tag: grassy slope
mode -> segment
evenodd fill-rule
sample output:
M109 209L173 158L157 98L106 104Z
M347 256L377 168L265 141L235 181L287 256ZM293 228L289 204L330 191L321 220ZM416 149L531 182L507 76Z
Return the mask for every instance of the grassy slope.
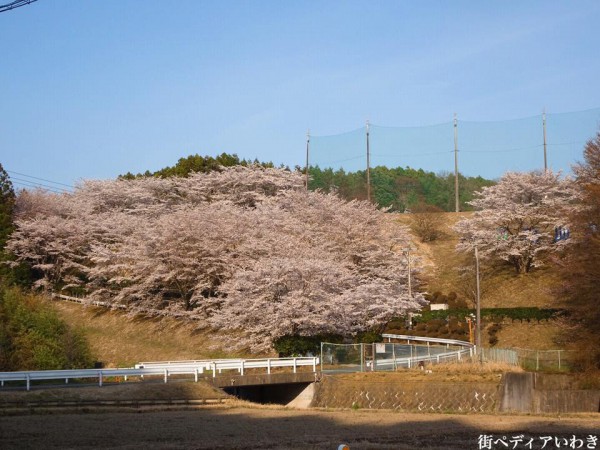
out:
M129 366L141 361L181 360L232 357L241 356L233 351L228 351L227 336L216 334L207 330L198 330L196 324L188 322L182 323L172 319L157 319L133 318L120 312L94 307L86 307L68 302L55 302L55 306L63 319L70 324L83 329L87 337L95 357L108 367Z
M533 306L548 308L561 307L560 302L553 293L559 282L558 269L549 263L529 274L517 275L509 265L501 265L486 273L487 278L482 281L481 305L483 308ZM431 293L439 291L445 294L454 291L461 298L465 298L465 289L458 268L462 266L475 266L474 256L456 253L455 248L459 237L453 232L452 227L461 218L468 217L471 213L444 213L447 219L445 222L444 237L431 243L420 243L416 238L414 243L418 249L418 254L422 256L423 272L421 276L424 283L422 288ZM560 329L557 322L528 323L512 322L508 321L503 324L503 328L500 332L497 347L516 347L540 349L555 349L560 347L556 343ZM410 222L410 215L398 214L398 221L407 226ZM484 345L487 344L487 334L483 332ZM482 272L486 266L482 264Z
M178 322L166 319L158 320L131 318L121 313L64 302L57 302L56 306L62 318L71 324L83 328L90 342L94 356L108 366L128 366L140 361L178 359L194 359L242 356L228 349L228 338L223 335L206 330L198 330L195 324ZM550 290L558 282L557 270L548 265L527 275L517 276L508 265L494 272L483 284L482 307L508 307L525 306L556 307L561 306ZM421 277L424 282L423 289L429 292L441 291L446 294L453 291L464 297L458 266L473 265L475 260L469 255L457 254L454 249L458 238L451 229L455 222L470 213L446 213L446 237L432 243L424 244L415 241L424 270ZM500 332L497 347L518 347L538 349L559 349L556 340L559 329L557 322L530 323L506 322ZM410 215L398 214L398 221L403 224L409 224ZM487 345L487 335L484 331L483 340Z

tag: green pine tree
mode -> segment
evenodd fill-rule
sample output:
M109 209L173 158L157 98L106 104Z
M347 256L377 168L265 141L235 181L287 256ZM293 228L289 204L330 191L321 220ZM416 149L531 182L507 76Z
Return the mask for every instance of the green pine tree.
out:
M16 198L12 183L8 174L0 162L0 250L3 250L7 240L13 229L13 215Z

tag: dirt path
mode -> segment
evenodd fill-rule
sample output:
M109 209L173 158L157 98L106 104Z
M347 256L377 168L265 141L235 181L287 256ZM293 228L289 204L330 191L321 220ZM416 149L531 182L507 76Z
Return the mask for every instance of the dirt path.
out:
M48 449L84 448L148 449L337 449L342 442L355 449L479 449L478 439L482 434L493 435L494 439L507 438L524 435L524 442L516 448L542 448L541 436L553 436L576 437L585 440L591 434L600 437L600 416L594 414L565 417L545 417L506 415L461 415L396 413L389 411L360 411L293 410L282 408L232 406L201 407L191 411L160 411L137 413L94 413L5 416L0 418L0 448L5 449L43 448ZM531 447L523 446L530 438L534 439ZM545 449L559 448L553 444L546 444ZM490 448L508 448L501 443Z

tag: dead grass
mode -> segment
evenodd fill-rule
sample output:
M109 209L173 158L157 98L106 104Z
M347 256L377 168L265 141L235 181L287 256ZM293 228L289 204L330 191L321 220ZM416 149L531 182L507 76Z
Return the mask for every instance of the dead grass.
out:
M181 360L248 356L230 349L228 343L232 337L207 329L199 330L197 323L179 321L167 318L155 319L128 316L120 312L97 307L85 307L74 303L59 301L52 301L62 319L72 326L83 329L96 359L103 362L106 367L128 367L142 361Z
M540 350L547 350L558 349L564 347L559 342L561 329L556 321L530 322L506 322L502 324L502 328L498 333L499 343L495 346L504 348L519 347ZM484 342L487 343L488 334L484 332L483 337Z
M500 263L491 268L481 267L486 273L482 283L481 308L500 308L523 307L558 308L563 306L555 293L561 282L559 270L550 263L527 274L517 275L510 266ZM455 251L455 247L458 242L458 237L452 228L458 220L472 216L473 212L441 213L445 216L444 235L434 242L422 243L415 238L413 242L417 247L423 269L420 275L422 282L422 289L430 293L438 291L445 294L456 292L459 297L471 302L466 296L464 282L458 269L462 266L474 266L474 259L472 255L460 254ZM523 347L535 349L552 349L561 348L559 341L560 327L557 321L537 323L504 322L502 330L498 334L499 341L496 347ZM410 222L410 214L399 214L396 221L407 226ZM489 335L484 330L481 341L487 346Z
M506 267L501 270L496 271L494 275L486 282L490 285L485 297L482 297L482 306L491 308L496 307L502 308L511 307L528 306L544 308L555 308L560 307L560 302L553 293L560 282L560 278L558 273L551 265L546 265L527 274L515 274L512 268Z
M3 390L0 399L0 407L15 404L58 402L120 402L186 400L219 399L228 397L224 392L201 380L197 383L172 381L166 384L159 380L141 382L131 381L114 384L110 383L103 386L78 386L67 389L61 388L34 388L30 391L20 390Z
M483 307L514 307L523 306L558 307L558 302L552 292L560 281L558 270L554 268L549 264L542 268L536 269L529 274L517 275L510 266L500 263L494 269L486 280L481 281L487 285L481 299ZM469 211L460 213L439 213L445 216L444 235L434 242L422 243L415 238L413 242L418 248L424 270L421 276L426 290L431 293L438 291L446 294L453 291L461 296L463 290L459 268L463 266L475 266L474 256L455 252L455 248L458 241L458 236L452 229L456 222L473 214ZM397 216L398 222L406 226L410 221L410 214L402 214Z
M426 366L424 370L416 369L404 369L393 372L374 372L343 374L337 374L333 376L338 379L353 383L397 383L400 385L405 382L421 381L434 382L462 382L466 383L481 382L499 382L504 372L522 372L520 368L503 363L485 362L482 364L478 362L464 362L457 364L440 364Z
M455 247L458 241L458 237L452 228L457 221L469 216L473 213L441 213L445 218L443 228L443 235L435 241L423 243L417 239L413 239L413 244L417 247L419 256L424 270L421 276L424 286L427 291L432 293L438 291L445 293L456 291L456 287L460 282L458 267L465 265L468 259L465 255L456 252ZM398 214L398 222L404 225L409 225L411 219L410 214Z
M204 407L189 411L171 411L136 413L104 413L36 415L3 417L0 423L3 449L41 448L52 449L74 448L207 449L223 448L238 449L333 449L344 443L353 449L433 449L438 450L476 448L479 435L536 437L536 444L540 443L539 436L549 435L570 437L575 434L579 437L597 434L598 420L595 416L551 417L512 415L416 414L385 411L343 411L321 410L300 411L285 409L257 409L214 407Z
M437 372L442 372L448 374L500 374L508 372L524 372L521 368L506 363L496 362L485 362L481 363L477 361L467 361L469 362L440 364L430 367Z

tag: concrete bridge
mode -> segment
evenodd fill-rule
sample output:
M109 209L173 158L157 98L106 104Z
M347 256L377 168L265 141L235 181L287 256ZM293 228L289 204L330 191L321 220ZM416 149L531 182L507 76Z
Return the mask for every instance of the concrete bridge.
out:
M178 377L193 376L195 383L201 378L210 381L215 387L226 388L245 386L262 386L272 384L283 384L306 383L314 382L318 377L318 370L320 361L318 357L298 358L229 359L209 360L177 361L146 362L140 363L132 368L57 370L0 372L0 388L6 385L23 386L29 391L36 381L56 380L68 385L70 380L97 380L98 387L117 379L126 381L130 378L134 377L142 379L161 377L166 384L171 377ZM50 386L47 383L38 387Z

